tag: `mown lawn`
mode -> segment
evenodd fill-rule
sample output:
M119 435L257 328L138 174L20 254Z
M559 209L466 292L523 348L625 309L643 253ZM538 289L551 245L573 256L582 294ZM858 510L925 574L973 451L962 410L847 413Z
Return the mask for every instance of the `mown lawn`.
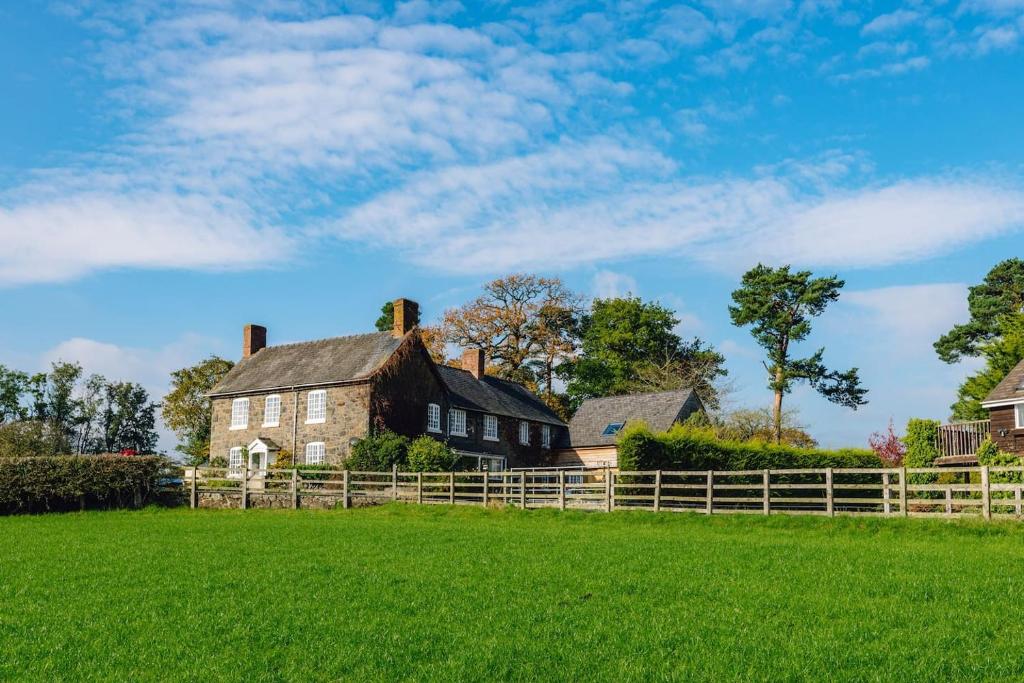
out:
M0 518L0 680L361 680L1023 680L1024 672L1024 525L925 521L755 517L495 511L399 505L351 511L156 511L92 513Z

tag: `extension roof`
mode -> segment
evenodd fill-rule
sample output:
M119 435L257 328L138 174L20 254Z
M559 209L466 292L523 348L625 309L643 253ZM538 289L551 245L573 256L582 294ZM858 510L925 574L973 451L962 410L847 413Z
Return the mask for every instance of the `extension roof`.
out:
M569 423L569 436L572 448L613 445L617 442L618 433L605 434L609 425L643 421L655 431L664 431L700 407L700 402L691 388L654 393L623 395L588 399L584 401Z
M209 396L218 396L286 388L337 384L368 379L398 348L405 338L396 338L389 332L371 333L267 347L238 362L212 390Z
M438 365L437 368L448 390L452 405L459 408L561 426L566 425L542 400L526 388L514 382L487 375L478 380L468 371L445 365Z
M983 402L983 405L988 403L1010 401L1017 399L1024 400L1024 360L1022 360L1006 376L988 395Z

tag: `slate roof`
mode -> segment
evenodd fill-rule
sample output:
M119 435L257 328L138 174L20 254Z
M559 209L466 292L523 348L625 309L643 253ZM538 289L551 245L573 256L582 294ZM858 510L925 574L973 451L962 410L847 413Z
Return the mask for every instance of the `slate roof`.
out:
M237 363L213 389L209 395L216 396L298 386L328 385L367 378L391 356L404 339L394 337L389 331L372 333L266 347Z
M569 439L573 448L616 444L618 434L604 435L604 431L609 424L642 421L656 431L668 430L674 422L687 416L681 414L691 401L694 411L700 404L691 388L673 391L604 397L585 400L574 415L569 424Z
M437 368L449 392L452 405L460 408L561 426L566 425L542 400L527 389L517 383L486 375L478 380L468 371L445 365L438 365Z
M1024 399L1024 360L1021 360L1007 375L989 394L982 403L1019 399Z

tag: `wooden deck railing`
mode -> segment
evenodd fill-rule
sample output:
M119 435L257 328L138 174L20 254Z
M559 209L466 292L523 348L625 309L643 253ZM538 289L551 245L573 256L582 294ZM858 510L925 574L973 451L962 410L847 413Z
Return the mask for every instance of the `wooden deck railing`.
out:
M981 445L989 435L991 430L991 423L989 419L969 422L953 423L940 426L938 432L938 448L941 456L974 456Z
M590 471L440 472L389 472L276 470L258 471L205 468L186 470L185 481L192 508L216 503L233 507L346 507L363 502L400 501L419 504L510 505L524 509L546 507L603 511L624 510L744 514L781 514L923 516L1021 517L1024 467L982 467L751 470L745 471Z

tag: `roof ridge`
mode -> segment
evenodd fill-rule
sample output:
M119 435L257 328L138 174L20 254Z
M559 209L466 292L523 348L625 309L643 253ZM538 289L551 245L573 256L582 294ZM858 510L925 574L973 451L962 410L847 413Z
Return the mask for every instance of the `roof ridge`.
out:
M603 401L613 399L634 398L638 397L653 396L689 392L695 391L692 387L687 387L678 389L657 391L653 392L640 392L587 398L585 401Z
M371 332L361 333L301 341L282 344L269 345L260 350L268 349L287 348L305 345L309 345L319 343L330 341L337 341L377 335L382 335L386 334L390 336L390 332L379 331Z

